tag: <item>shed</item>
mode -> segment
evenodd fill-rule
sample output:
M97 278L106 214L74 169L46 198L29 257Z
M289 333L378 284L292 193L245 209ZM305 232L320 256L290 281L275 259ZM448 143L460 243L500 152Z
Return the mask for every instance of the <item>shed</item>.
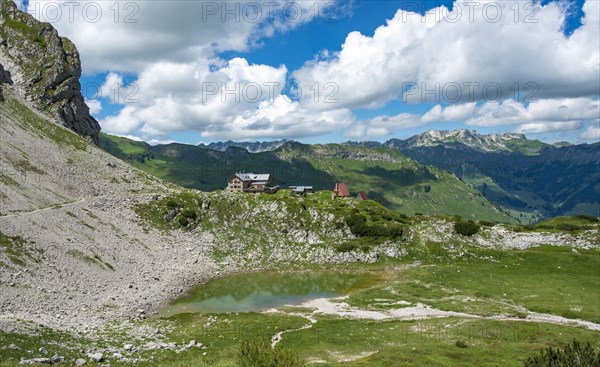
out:
M336 184L334 189L333 192L333 196L336 197L349 197L350 195L350 193L345 183L341 182L340 182Z
M357 195L357 199L365 201L363 200L369 200L367 195L364 191L360 191Z

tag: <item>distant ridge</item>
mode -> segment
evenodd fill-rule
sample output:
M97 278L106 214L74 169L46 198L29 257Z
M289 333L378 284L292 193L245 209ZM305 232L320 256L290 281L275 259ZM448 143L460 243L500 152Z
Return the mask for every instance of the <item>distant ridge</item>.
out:
M245 149L251 153L259 153L264 152L273 151L279 148L286 143L292 140L283 139L269 142L235 142L230 140L223 142L215 142L208 144L204 144L202 143L197 146L218 151L225 151L231 147L236 147Z
M516 133L492 134L481 134L474 130L462 129L457 130L443 130L437 131L433 130L413 136L405 140L391 139L384 143L385 146L404 150L419 147L431 147L440 145L449 147L455 145L460 144L481 152L501 152L506 153L519 152L529 154L537 154L540 150L553 146L537 140L528 140L525 135Z

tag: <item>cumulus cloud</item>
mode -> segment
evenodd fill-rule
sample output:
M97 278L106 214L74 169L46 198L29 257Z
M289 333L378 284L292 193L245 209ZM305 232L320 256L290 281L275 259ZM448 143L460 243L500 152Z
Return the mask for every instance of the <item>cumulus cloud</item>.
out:
M531 123L542 124L556 122L567 122L582 121L599 118L600 114L600 104L597 98L581 98L540 100L535 103L531 103L526 106L522 103L517 102L513 100L507 100L500 103L489 102L484 104L479 108L475 110L471 118L465 121L466 125L485 126L492 126L509 125Z
M349 34L339 51L324 50L293 74L284 66L251 64L244 58L221 59L222 51L247 51L260 44L261 40L295 28L327 13L326 0L306 2L280 1L274 9L268 2L159 1L125 2L76 2L60 2L30 1L29 10L39 19L48 21L76 43L81 54L85 72L110 71L97 96L89 96L91 110L99 112L105 102L124 106L119 112L100 121L103 130L117 134L141 136L166 141L169 134L180 131L198 131L203 138L221 139L295 138L327 134L344 128L351 137L376 137L434 122L456 121L475 126L512 126L515 131L539 132L580 129L589 121L597 118L600 63L600 2L585 0L582 26L566 37L562 31L567 7L558 1L542 5L526 1L516 3L485 0L476 2L457 0L451 11L444 7L435 8L426 15L400 10L371 36L355 32ZM378 108L392 101L405 99L407 103L434 102L435 106L423 115L404 113L357 121L351 110L358 108ZM284 95L290 77L298 84L304 96L292 101ZM123 75L132 75L132 82L125 84Z
M213 70L208 63L185 64L167 63L158 63L143 71L134 83L138 91L135 97L136 103L127 104L117 115L107 117L99 122L106 131L124 135L136 130L147 136L165 136L172 132L189 130L200 131L203 137L228 139L273 138L320 135L346 127L355 120L352 113L344 109L312 112L307 110L297 101L293 101L282 94L286 81L287 70L285 66L275 67L251 64L242 58L234 58L219 69ZM101 90L113 85L122 83L122 78L115 74L109 74Z
M28 12L40 20L51 23L63 35L67 36L76 44L81 55L84 71L90 73L99 71L140 72L155 62L190 62L203 58L209 58L222 51L247 51L265 37L270 37L279 32L284 32L322 16L331 0L300 1L284 0L274 2L242 0L238 1L199 1L171 0L111 2L86 0L74 2L69 0L47 1L31 1L28 6Z
M293 74L304 90L317 83L333 82L339 87L339 108L377 108L393 100L403 99L408 102L437 101L458 102L499 101L513 97L522 103L538 98L562 98L595 95L599 89L600 48L599 27L600 1L587 0L583 6L585 16L582 20L583 25L567 38L562 32L566 9L555 1L543 6L526 2L485 1L455 1L452 12L443 7L433 9L428 15L422 16L413 12L400 10L371 36L355 32L350 33L339 51L322 60L311 61ZM328 107L323 104L311 106L317 109Z
M516 132L533 134L549 132L578 130L582 128L585 122L596 121L600 118L600 100L593 98L585 98L539 100L535 103L524 104L511 99L506 100L500 103L490 102L480 104L469 103L444 107L438 104L422 115L404 113L394 116L379 116L359 123L350 131L350 135L356 137L374 137L388 135L396 131L408 128L420 127L432 122L463 122L467 125L488 127L514 125Z
M591 125L593 126L589 126L587 130L580 134L580 138L583 139L587 140L591 140L593 143L600 142L600 122L596 120L596 122Z
M85 102L89 108L90 114L93 115L97 114L102 111L102 102L97 99L93 99L89 100L85 100Z
M537 134L551 132L558 132L565 131L578 130L583 127L583 122L579 121L565 121L561 122L557 122L535 123L527 123L519 126L516 130L516 132L527 134Z

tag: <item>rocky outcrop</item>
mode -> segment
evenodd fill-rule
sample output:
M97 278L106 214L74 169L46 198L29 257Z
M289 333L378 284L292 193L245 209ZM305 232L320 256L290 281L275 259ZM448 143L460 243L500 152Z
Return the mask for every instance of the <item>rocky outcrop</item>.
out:
M12 81L10 77L10 73L4 69L2 64L0 64L0 102L4 101L3 90L2 84L12 84Z
M83 136L87 136L97 144L100 127L97 121L92 117L81 93L81 86L79 80L81 73L80 57L75 46L70 40L59 36L56 30L49 24L39 22L30 15L20 11L11 0L0 0L0 69L9 72L13 82L15 90L39 110L56 119L65 126Z
M405 140L391 139L384 143L385 146L398 149L402 151L423 147L447 146L454 147L467 147L476 151L483 152L493 152L502 153L521 152L531 154L536 154L545 147L551 147L550 145L537 141L530 141L522 134L513 133L497 134L481 134L474 130L461 129L459 130L432 130L411 137Z
M242 148L246 150L251 153L259 153L264 152L273 151L277 149L289 141L284 139L268 142L235 142L230 140L223 142L214 142L207 145L203 143L199 144L198 146L207 148L213 150L222 151L226 151L230 147L235 147Z

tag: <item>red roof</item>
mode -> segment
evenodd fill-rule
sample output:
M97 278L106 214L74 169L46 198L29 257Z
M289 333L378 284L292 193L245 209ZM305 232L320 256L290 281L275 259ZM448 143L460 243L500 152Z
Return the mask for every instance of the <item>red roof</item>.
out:
M334 192L335 192L337 196L347 197L350 196L350 193L345 183L341 182L339 183L337 183L335 189L334 187Z
M368 200L368 197L366 193L362 191L358 193L357 198L361 200Z

